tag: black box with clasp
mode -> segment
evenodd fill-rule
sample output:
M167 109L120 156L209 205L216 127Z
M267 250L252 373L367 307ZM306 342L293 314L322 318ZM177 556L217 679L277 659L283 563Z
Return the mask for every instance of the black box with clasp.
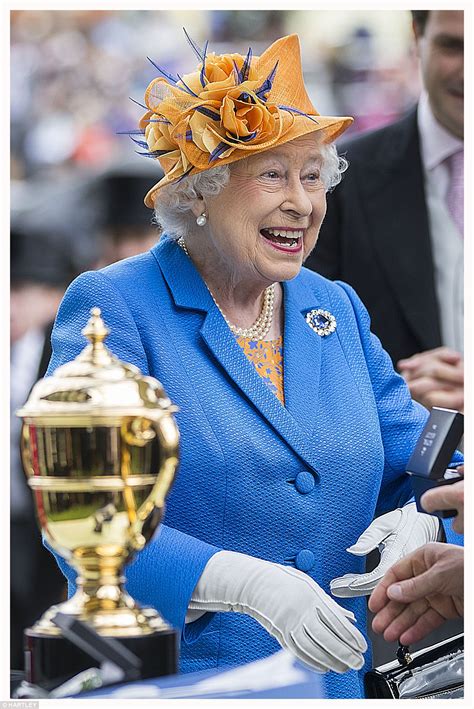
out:
M455 469L449 469L449 465L454 453L462 438L464 430L464 415L454 410L433 407L407 466L407 473L411 476L412 486L418 511L425 512L420 503L420 498L425 491L434 487L453 483L463 479L463 475ZM442 510L432 513L443 519L457 515L455 510Z

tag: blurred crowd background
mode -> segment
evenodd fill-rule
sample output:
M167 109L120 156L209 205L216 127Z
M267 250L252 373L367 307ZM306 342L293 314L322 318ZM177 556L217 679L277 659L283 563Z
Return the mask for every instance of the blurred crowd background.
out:
M15 11L11 13L11 445L12 456L11 493L11 608L11 667L21 668L23 664L21 628L32 624L46 607L65 594L64 583L50 554L43 551L19 458L19 420L13 413L26 399L35 380L44 374L50 355L49 335L56 310L66 286L79 271L98 267L149 248L159 235L158 226L151 224L151 212L142 205L145 192L160 177L159 163L136 155L133 142L119 132L134 129L144 110L133 101L142 102L145 88L157 74L147 56L173 73L190 72L197 59L184 37L183 26L200 46L208 39L211 52L247 51L249 44L257 55L278 37L297 31L301 39L305 82L312 100L320 114L354 115L353 134L390 123L416 103L420 87L409 11L112 11Z
M209 38L211 51L247 51L249 44L257 55L277 37L296 31L301 36L305 81L314 104L320 113L353 115L356 119L351 131L358 132L389 123L415 103L419 90L409 11L123 11L15 11L11 12L11 160L13 217L38 225L42 219L47 229L71 241L73 256L80 271L94 263L104 246L99 234L97 180L111 165L150 175L150 184L160 166L136 155L130 140L117 132L135 128L142 109L130 100L142 101L145 87L157 73L146 56L173 72L189 71L197 61L183 34L182 27L201 45Z

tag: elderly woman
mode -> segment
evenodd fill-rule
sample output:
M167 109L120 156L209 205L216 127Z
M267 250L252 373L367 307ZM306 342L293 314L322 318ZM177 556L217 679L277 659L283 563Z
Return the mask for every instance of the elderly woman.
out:
M281 645L327 677L327 692L330 697L361 697L361 670L367 648L365 598L392 562L418 546L437 537L438 521L409 505L410 485L404 469L428 414L412 398L370 329L368 315L353 289L342 283L333 283L301 267L316 243L326 206L326 192L339 181L344 164L331 142L347 128L352 119L319 116L304 89L297 36L280 38L259 57L206 54L193 45L201 59L197 71L182 78L158 78L148 87L139 143L148 156L159 159L166 175L145 197L165 232L158 244L147 253L79 277L69 289L60 308L54 332L50 372L79 353L84 344L79 334L92 306L100 306L111 333L108 344L116 355L159 379L180 410L177 419L181 434L181 468L167 503L166 525L128 568L128 589L140 602L153 605L182 632L181 667L183 672L238 664L271 654ZM364 554L384 541L381 565L372 574L364 574ZM333 594L344 598L339 605L329 594L331 581ZM75 574L60 561L72 583Z

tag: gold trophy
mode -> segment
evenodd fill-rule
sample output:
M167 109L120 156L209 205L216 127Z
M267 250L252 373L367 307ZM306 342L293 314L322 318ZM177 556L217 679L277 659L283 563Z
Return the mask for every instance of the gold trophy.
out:
M140 608L124 589L123 567L150 539L161 522L165 508L165 498L173 482L178 461L179 433L173 414L176 410L157 379L142 375L137 367L117 359L102 342L109 333L97 308L92 308L90 321L82 332L90 342L76 359L58 368L53 375L40 380L34 387L28 401L17 413L23 420L21 445L23 464L35 501L40 526L49 545L77 570L77 591L70 599L47 610L35 625L25 631L26 681L48 689L98 663L68 640L52 620L57 612L83 621L101 636L117 640L141 660L140 677L154 677L177 672L177 632L166 623L153 608Z

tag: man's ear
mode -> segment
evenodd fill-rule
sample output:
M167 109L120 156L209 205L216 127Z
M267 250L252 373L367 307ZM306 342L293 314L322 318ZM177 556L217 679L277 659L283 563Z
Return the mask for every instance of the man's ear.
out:
M412 29L414 37L415 47L415 51L418 58L420 55L420 51L419 44L422 37L423 36L416 22L413 19L412 24Z

